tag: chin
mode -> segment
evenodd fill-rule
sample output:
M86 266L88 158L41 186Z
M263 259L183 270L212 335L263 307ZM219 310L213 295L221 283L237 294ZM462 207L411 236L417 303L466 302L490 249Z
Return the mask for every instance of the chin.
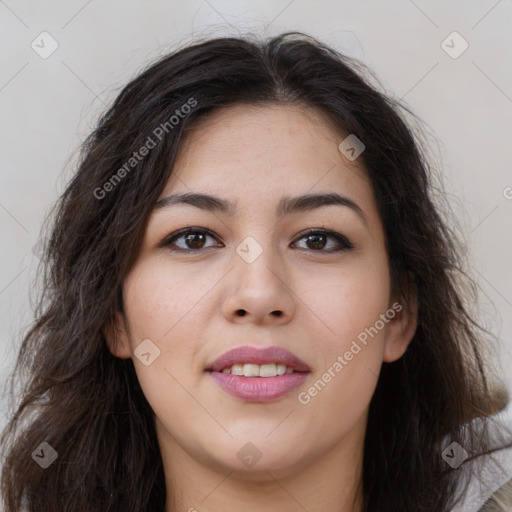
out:
M301 450L297 450L297 443L293 442L294 436L289 436L289 444L279 440L272 442L264 438L254 440L254 437L247 437L243 439L230 440L229 446L235 446L232 448L224 446L222 453L210 453L210 460L224 472L230 472L232 476L243 480L260 481L268 481L271 477L278 478L284 478L293 474L302 468L306 468L310 462L310 458Z

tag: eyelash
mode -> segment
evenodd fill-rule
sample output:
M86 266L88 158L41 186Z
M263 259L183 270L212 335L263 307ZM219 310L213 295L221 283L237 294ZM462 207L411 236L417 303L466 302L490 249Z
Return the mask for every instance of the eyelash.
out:
M322 253L331 253L354 249L354 245L344 236L332 230L325 228L316 228L305 231L298 234L297 241L312 235L325 235L334 239L338 242L339 246L338 248L326 250L322 249L314 250L316 249L299 248L299 250L307 250L311 252ZM175 241L189 234L199 233L216 238L210 230L196 227L188 227L172 233L161 242L160 247L166 247L170 252L189 253L193 252L198 253L211 249L214 246L198 249L185 249L174 246L175 247L170 247Z

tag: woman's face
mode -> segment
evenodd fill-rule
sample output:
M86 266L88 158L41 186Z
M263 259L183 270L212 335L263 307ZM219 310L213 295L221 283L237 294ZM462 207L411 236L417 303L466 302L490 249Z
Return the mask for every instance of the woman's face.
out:
M346 137L335 132L320 112L297 106L255 106L240 105L217 111L199 123L183 141L171 177L160 199L179 194L206 194L233 205L225 212L209 199L195 205L169 201L153 210L140 253L124 284L125 314L117 314L117 343L109 334L109 344L114 355L132 358L142 389L156 416L157 434L166 463L193 459L203 465L255 475L258 469L283 477L329 455L361 453L369 405L383 361L394 361L404 353L416 327L415 320L403 303L390 296L390 276L383 229L370 183L358 159L351 161L337 148ZM304 362L310 372L258 377L237 376L232 373L207 371L220 356L237 347L282 347ZM234 359L241 365L231 372L282 372L276 364L294 365L276 354L260 360L265 366L242 366L256 361L250 349ZM339 194L344 202L294 201L297 196ZM189 227L192 231L171 240L170 234ZM316 232L322 228L341 235L342 239Z

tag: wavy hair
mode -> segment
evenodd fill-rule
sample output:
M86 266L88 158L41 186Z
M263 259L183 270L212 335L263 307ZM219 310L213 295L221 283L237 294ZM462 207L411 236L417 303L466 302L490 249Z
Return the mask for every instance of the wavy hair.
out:
M494 409L481 347L483 329L474 319L465 302L474 299L476 287L464 268L461 245L436 201L435 174L419 129L413 128L410 121L417 119L403 103L378 90L370 81L372 74L363 64L302 33L290 32L262 41L253 36L213 38L190 43L153 63L125 86L84 143L73 177L45 220L50 226L42 264L43 276L34 322L23 336L16 364L10 379L10 397L17 402L0 439L4 456L1 490L7 512L118 512L122 511L163 512L166 500L164 473L154 425L154 414L138 383L132 359L119 359L109 352L104 334L116 311L123 311L122 284L137 256L149 216L171 174L180 142L192 122L216 109L237 104L301 104L322 111L340 132L354 134L367 146L360 159L370 179L385 232L393 289L398 297L418 296L418 327L408 349L398 361L384 364L370 405L364 449L362 486L365 512L443 512L449 510L459 496L467 462L455 471L440 457L447 440L460 442L472 458L493 450L487 429L477 430L468 423L473 417L488 420ZM57 452L58 458L45 470L33 461L31 456L44 440ZM148 136L157 143L144 158L125 166L140 148L148 143Z

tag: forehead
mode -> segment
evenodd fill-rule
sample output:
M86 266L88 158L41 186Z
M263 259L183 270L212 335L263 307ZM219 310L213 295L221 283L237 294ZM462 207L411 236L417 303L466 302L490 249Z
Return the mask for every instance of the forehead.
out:
M340 154L338 146L347 135L336 129L325 114L314 109L297 105L273 105L257 106L244 104L223 108L195 121L181 143L171 176L163 192L162 197L178 192L208 192L236 201L240 208L247 204L278 202L283 195L296 195L321 191L336 191L363 203L371 203L373 199L370 181L365 170L357 161L351 162Z

